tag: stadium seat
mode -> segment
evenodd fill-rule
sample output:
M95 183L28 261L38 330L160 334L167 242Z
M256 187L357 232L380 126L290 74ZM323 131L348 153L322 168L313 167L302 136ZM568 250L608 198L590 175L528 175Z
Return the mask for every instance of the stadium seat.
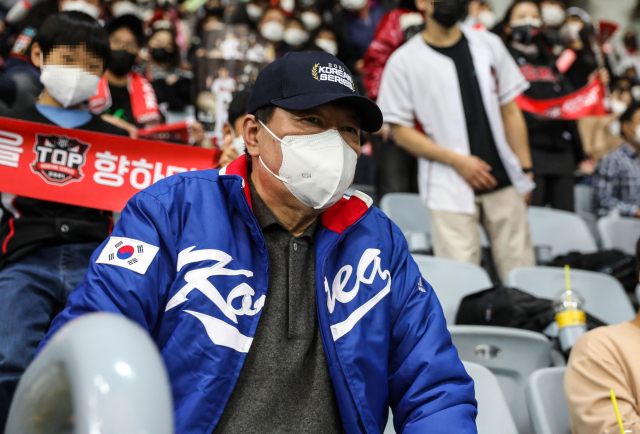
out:
M591 185L581 184L577 184L574 188L574 208L576 213L593 213L593 188Z
M491 370L496 377L509 407L512 416L518 429L518 434L531 434L533 430L527 408L524 390L526 382L531 374L536 370L550 365L551 358L550 354L551 348L549 340L542 334L526 330L488 326L449 326L453 342L457 349L462 360L480 364Z
M493 287L490 277L484 269L474 264L458 262L453 260L423 255L413 255L423 277L434 289L443 308L444 314L448 324L454 325L460 302L464 296Z
M534 428L535 434L572 434L569 411L564 392L563 381L566 370L566 367L554 367L536 370L530 377L525 388L528 407Z
M475 396L478 403L478 415L476 421L478 434L518 434L517 428L509 410L508 406L497 379L493 373L485 367L476 363L468 362L463 362L466 370L470 377L474 380L475 386ZM392 422L392 415L390 412L389 420L383 434L395 434Z
M157 348L146 331L133 322L119 315L107 313L93 313L72 321L60 330L28 368L19 383L11 408L5 434L56 433L139 433L172 434L174 425L171 393L167 374Z
M383 196L380 203L380 209L400 228L407 239L409 246L409 250L413 252L426 250L431 248L431 233L429 213L426 207L424 207L418 194L412 193L390 193Z
M585 300L584 310L594 316L608 324L615 324L632 320L635 316L635 312L629 299L619 281L613 277L603 273L572 269L571 274L571 280L572 286ZM556 299L565 288L565 278L564 269L559 267L527 267L512 269L507 278L505 284L510 287L515 287L525 291L539 298Z
M578 214L548 208L536 207L530 207L528 211L528 219L530 227L532 242L535 247L548 247L550 250L550 259L573 251L590 253L598 251L596 242L584 220Z
M607 216L599 219L597 223L604 249L617 249L634 256L636 252L635 247L637 242L640 237L640 220L635 218L622 217L616 216Z

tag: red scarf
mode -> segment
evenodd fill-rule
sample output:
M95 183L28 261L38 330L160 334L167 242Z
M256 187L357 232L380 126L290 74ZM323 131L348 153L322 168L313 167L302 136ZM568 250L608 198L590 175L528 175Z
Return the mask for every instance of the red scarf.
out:
M155 93L150 83L140 74L133 72L129 72L128 75L127 87L129 91L131 106L135 122L138 126L160 121L161 117L159 110ZM89 103L90 111L95 114L101 114L112 105L111 97L107 80L105 74L99 82L97 94L90 98Z

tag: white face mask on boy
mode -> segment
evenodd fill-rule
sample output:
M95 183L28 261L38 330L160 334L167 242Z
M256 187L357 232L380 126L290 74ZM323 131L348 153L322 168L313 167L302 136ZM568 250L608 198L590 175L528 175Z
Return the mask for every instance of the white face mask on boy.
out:
M45 65L41 54L41 73L40 80L51 96L61 104L65 108L76 105L87 100L97 93L97 88L101 78L98 76L87 72L83 69L78 67L61 65Z
M318 134L308 135L290 135L280 139L261 122L259 123L281 144L282 156L282 164L277 175L271 171L260 157L262 164L273 176L282 181L289 191L303 204L316 209L327 209L339 201L350 186L354 178L357 161L357 154L345 141L337 130L331 129Z

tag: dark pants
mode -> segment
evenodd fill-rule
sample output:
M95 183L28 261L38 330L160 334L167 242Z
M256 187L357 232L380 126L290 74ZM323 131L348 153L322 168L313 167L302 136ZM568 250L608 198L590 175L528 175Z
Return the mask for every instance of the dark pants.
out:
M534 179L536 186L532 198L532 205L542 207L548 204L553 208L571 212L575 212L574 203L574 186L575 182L572 174L566 175L535 175Z
M8 265L0 271L0 433L4 431L11 401L20 377L32 360L38 345L48 331L51 321L64 308L68 296L84 278L88 267L91 255L100 243L81 243L41 248L14 263Z

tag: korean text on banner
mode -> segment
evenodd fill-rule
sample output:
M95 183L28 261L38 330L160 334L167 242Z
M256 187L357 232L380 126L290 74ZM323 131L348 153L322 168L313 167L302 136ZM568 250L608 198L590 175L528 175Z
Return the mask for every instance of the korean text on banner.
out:
M211 149L198 148L110 135L16 120L0 117L0 191L33 198L111 211L120 211L134 194L163 178L182 172L209 169L215 166L217 153Z

